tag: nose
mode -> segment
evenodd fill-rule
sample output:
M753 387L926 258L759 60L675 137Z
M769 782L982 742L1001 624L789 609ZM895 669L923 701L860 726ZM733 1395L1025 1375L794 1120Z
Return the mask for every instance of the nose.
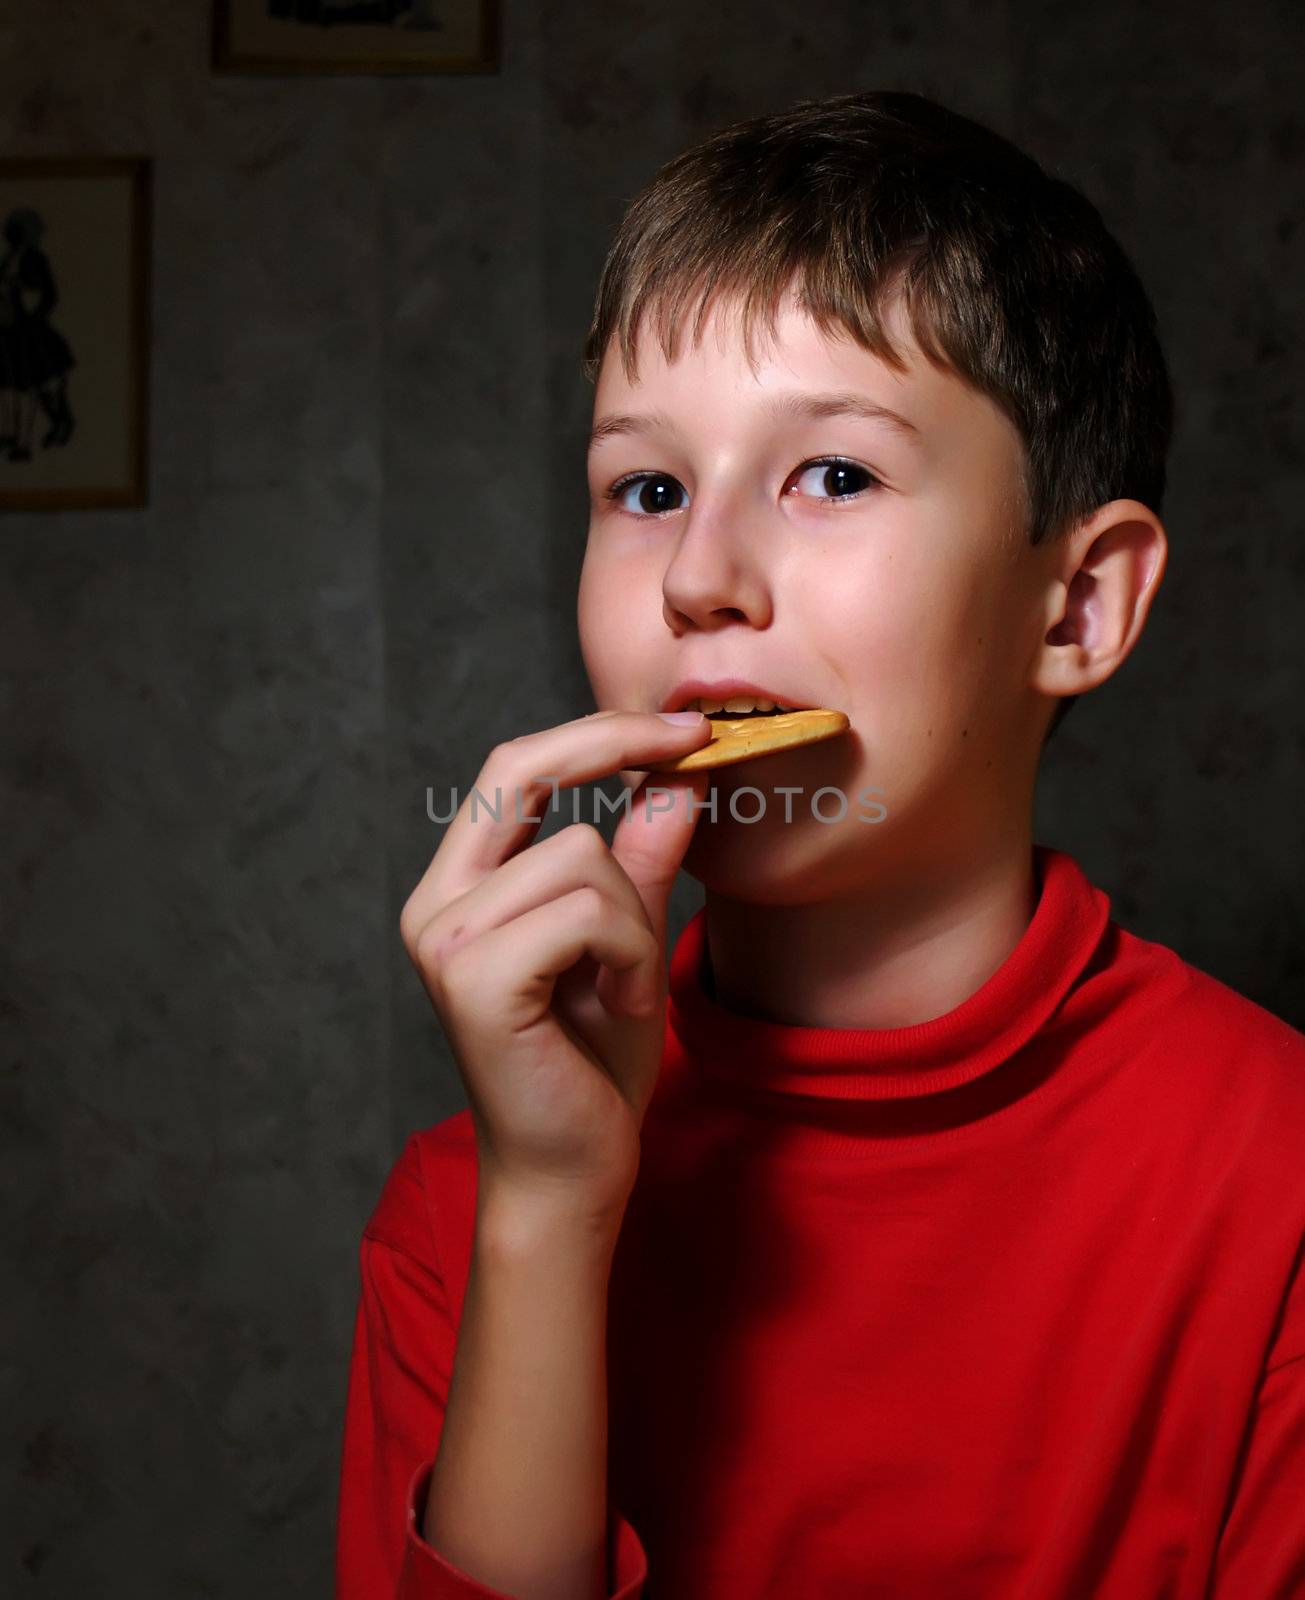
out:
M770 623L772 612L771 589L766 579L758 516L752 517L738 505L718 500L712 504L700 500L685 520L663 578L663 616L669 629L677 636L694 628L707 632L740 621L762 629Z

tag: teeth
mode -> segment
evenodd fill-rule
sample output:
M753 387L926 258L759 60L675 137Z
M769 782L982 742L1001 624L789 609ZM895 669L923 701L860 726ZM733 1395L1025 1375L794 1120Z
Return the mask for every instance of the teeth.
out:
M794 708L770 700L748 696L735 696L724 700L702 697L698 697L688 702L688 707L709 715L724 711L731 714L743 714L756 711L765 714L788 711Z

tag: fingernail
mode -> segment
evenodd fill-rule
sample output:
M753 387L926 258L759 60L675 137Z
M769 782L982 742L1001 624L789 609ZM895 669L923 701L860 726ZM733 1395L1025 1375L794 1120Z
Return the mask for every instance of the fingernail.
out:
M687 710L668 713L657 713L656 715L666 722L677 725L690 725L699 723L705 717L703 712Z

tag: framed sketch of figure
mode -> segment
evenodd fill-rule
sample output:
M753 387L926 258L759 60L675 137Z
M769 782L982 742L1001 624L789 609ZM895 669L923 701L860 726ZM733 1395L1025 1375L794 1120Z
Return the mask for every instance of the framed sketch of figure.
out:
M64 509L141 506L147 503L150 169L147 157L0 161L0 509Z
M492 73L498 71L498 0L214 0L213 63L215 70L240 73Z

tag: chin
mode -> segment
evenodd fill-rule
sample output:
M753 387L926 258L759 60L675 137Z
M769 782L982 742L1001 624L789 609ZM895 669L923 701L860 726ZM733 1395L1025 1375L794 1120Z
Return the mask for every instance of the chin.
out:
M855 863L864 862L883 826L860 823L852 807L842 824L817 822L810 814L807 795L792 796L793 822L784 822L784 797L766 794L767 812L755 822L737 821L729 812L729 790L717 788L717 822L703 812L680 866L710 893L743 903L772 906L805 904L846 895L857 869ZM743 796L738 807L741 816L750 816L758 806L755 796Z

